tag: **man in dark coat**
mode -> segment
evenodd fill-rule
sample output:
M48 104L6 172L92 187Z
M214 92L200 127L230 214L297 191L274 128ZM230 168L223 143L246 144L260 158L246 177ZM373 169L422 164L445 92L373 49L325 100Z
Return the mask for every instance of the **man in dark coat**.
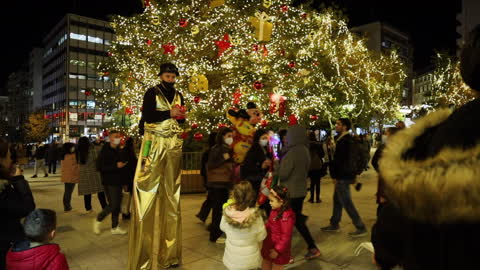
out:
M380 162L380 173L385 181L385 193L389 202L381 211L377 221L372 230L372 240L375 250L375 260L382 269L390 269L399 264L405 269L480 269L480 263L477 256L477 248L480 242L480 135L478 131L480 120L480 99L476 98L453 112L447 109L439 110L426 116L408 129L402 130L389 140ZM464 81L473 89L477 98L480 90L480 26L477 26L464 46L461 59L461 71Z
M49 146L47 152L48 150L47 157L48 167L48 171L49 175L51 173L56 174L56 167L58 159L58 152L59 150L56 141L53 141Z
M322 228L323 231L330 232L338 232L343 210L344 208L347 212L357 230L348 234L354 237L361 237L367 235L367 230L352 201L350 190L350 185L355 182L355 180L357 173L357 158L358 151L355 150L355 144L354 139L349 132L351 128L351 123L349 119L341 118L336 123L335 129L338 134L333 161L331 162L330 169L331 178L335 180L335 183L333 213L330 222L329 226Z

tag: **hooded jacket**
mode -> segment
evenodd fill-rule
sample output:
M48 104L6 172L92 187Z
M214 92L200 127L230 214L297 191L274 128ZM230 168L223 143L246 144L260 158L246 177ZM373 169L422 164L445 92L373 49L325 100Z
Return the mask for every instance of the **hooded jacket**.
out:
M372 230L372 239L376 252L376 261L386 269L397 264L402 265L406 270L413 269L478 269L480 265L477 256L477 248L480 241L480 165L480 135L476 124L480 122L480 99L468 103L453 113L448 110L442 110L429 114L410 128L399 132L389 140L380 162L380 173L385 181L385 194L389 202L380 213L377 222Z
M69 268L65 255L60 252L60 248L58 244L49 244L41 245L36 247L30 248L30 241L23 241L15 244L7 255L7 269L24 270L68 270Z
M230 205L225 208L221 222L220 229L226 233L226 242L223 260L224 265L230 270L253 269L260 267L262 260L260 252L259 242L263 241L266 236L266 230L260 210L256 208L248 208L243 211L237 211L233 205Z
M286 187L289 191L291 198L300 198L306 196L308 171L309 171L311 160L308 145L308 140L306 134L306 129L300 126L296 125L289 128L287 134L287 152L281 162L279 172L279 182Z

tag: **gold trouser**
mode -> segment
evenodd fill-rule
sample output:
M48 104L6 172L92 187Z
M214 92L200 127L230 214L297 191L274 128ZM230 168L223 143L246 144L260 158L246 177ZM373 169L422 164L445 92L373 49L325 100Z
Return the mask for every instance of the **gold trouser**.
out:
M168 137L159 136L146 130L141 149L135 176L133 198L133 206L129 235L129 254L127 270L154 270L162 268L167 268L172 265L181 263L182 240L181 233L180 191L182 146L183 141L176 136ZM142 154L147 140L151 141L151 149L142 167Z

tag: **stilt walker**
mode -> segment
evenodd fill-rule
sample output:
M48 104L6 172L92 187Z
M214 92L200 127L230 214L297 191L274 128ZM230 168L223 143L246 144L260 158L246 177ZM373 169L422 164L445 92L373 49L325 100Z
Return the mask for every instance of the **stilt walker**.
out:
M174 88L175 78L179 75L177 67L170 63L161 64L159 76L163 80L160 84L147 90L143 103L142 119L144 123L144 135L135 175L133 198L133 208L130 229L128 269L133 270L150 270L175 266L181 264L181 226L180 193L182 147L183 141L178 135L183 131L178 124L185 121L185 110L183 96Z

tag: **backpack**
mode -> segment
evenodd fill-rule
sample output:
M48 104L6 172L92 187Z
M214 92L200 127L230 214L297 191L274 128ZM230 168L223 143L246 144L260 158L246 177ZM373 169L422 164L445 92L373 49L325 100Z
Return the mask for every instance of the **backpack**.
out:
M365 153L364 147L363 146L361 142L354 139L352 141L352 163L352 169L355 174L355 175L359 175L364 172L365 169L368 162L368 153Z

